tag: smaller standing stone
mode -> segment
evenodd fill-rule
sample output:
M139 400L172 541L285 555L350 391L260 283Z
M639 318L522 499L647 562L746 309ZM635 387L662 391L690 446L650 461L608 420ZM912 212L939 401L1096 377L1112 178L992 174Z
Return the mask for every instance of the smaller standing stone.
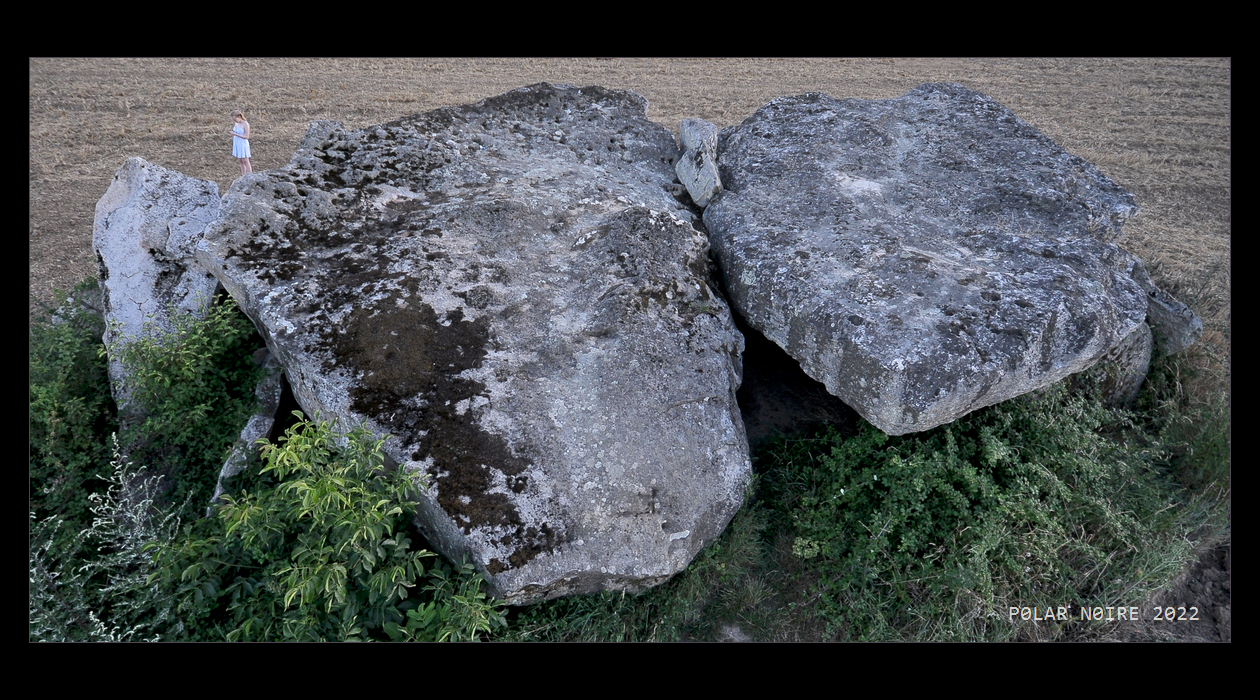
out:
M699 119L684 119L680 126L680 144L683 152L676 166L677 175L698 207L705 208L721 188L721 182L717 167L717 137L718 131L715 125Z
M93 243L98 259L107 327L103 338L107 348L113 348L120 341L136 339L146 332L146 324L164 332L172 329L171 311L175 310L203 315L217 288L218 280L192 259L204 229L218 217L220 198L216 182L194 178L150 163L140 158L130 158L125 162L96 206ZM129 399L124 368L116 358L110 357L109 372L114 398L123 414Z
M680 144L683 151L701 149L712 158L716 156L718 128L713 124L699 119L683 119L680 124Z
M1194 344L1201 336L1203 332L1202 320L1186 305L1175 298L1170 293L1155 286L1143 266L1137 265L1133 271L1133 277L1147 293L1148 301L1147 316L1146 320L1152 331L1155 345L1163 356L1175 354Z
M1131 405L1135 401L1148 373L1153 347L1152 330L1147 324L1139 324L1128 336L1108 352L1098 363L1081 374L1076 381L1087 377L1098 385L1100 394L1107 404L1115 406Z

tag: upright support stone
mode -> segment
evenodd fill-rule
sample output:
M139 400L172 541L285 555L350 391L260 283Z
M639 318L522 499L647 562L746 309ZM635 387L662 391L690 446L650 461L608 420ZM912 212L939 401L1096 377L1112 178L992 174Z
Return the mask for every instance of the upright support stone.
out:
M1156 287L1143 266L1139 262L1133 269L1133 276L1147 293L1148 299L1147 321L1153 333L1155 346L1162 356L1173 355L1189 347L1199 339L1203 332L1202 320L1187 306L1166 291Z
M717 137L718 131L715 125L699 119L683 119L680 126L680 143L682 152L675 169L679 179L695 202L701 208L707 207L712 199L721 189L722 185L717 166Z
M1153 348L1152 329L1144 323L1137 326L1131 334L1113 348L1095 365L1079 375L1080 379L1092 381L1107 404L1125 406L1135 401L1148 373Z
M217 183L190 177L134 157L125 162L96 206L93 241L99 265L107 327L103 341L111 351L120 342L140 338L148 325L158 331L171 331L171 311L203 315L212 299L219 282L194 260L196 246L207 226L218 218L220 200ZM111 353L109 371L113 392L124 422L131 416L125 370Z
M227 492L227 481L243 472L259 449L258 441L268 436L273 429L282 395L283 377L280 365L274 355L264 349L258 352L262 354L261 363L264 373L255 390L258 409L249 419L228 455L220 472L211 499L211 506L219 501L220 497ZM211 513L208 507L207 516Z

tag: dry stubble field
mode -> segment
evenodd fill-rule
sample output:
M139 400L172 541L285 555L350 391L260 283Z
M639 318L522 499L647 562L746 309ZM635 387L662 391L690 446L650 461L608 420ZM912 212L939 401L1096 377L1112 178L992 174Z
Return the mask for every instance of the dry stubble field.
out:
M520 86L545 81L633 90L649 99L649 117L677 132L679 119L696 116L724 126L738 123L774 97L820 90L837 98L892 98L923 82L955 82L989 94L1071 152L1084 157L1136 195L1142 212L1126 226L1125 246L1145 260L1156 281L1191 305L1205 319L1205 338L1191 352L1200 373L1190 392L1206 394L1229 389L1231 345L1231 60L1225 59L178 59L77 59L29 60L30 157L29 166L29 308L32 315L60 289L68 289L97 271L91 243L94 206L122 162L133 155L196 177L215 180L224 192L240 171L230 152L231 109L245 110L252 125L256 171L285 165L311 119L333 119L358 128L441 106L476 101Z

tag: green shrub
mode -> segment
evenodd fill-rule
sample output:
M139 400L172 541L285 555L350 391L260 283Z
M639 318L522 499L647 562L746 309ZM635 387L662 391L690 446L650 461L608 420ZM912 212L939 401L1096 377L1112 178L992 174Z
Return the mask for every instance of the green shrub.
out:
M1191 533L1204 521L1203 509L1174 484L1166 450L1137 431L1126 413L1105 408L1098 400L1069 395L1061 385L1037 395L1028 395L969 415L949 425L912 436L890 438L867 424L859 435L847 439L832 432L812 440L780 443L769 455L774 504L791 524L801 555L817 553L810 563L818 570L822 610L834 634L850 639L1001 639L1042 634L1042 630L1009 622L1009 606L1084 605L1133 605L1181 571L1191 554Z
M152 554L146 550L153 544L170 544L178 530L179 520L154 506L156 480L143 470L136 470L120 456L115 441L107 488L84 499L89 502L93 519L90 526L65 537L68 521L54 516L38 520L32 511L29 556L29 637L31 641L152 641L181 638L183 629L173 614L173 601L151 578L156 572Z
M1188 358L1179 356L1158 358L1153 363L1139 404L1148 418L1147 430L1159 433L1162 441L1179 457L1180 479L1187 485L1197 489L1212 488L1230 490L1232 445L1231 436L1232 405L1229 391L1219 386L1219 379L1204 381L1204 371ZM1187 385L1196 385L1200 391L1190 392Z
M485 579L477 573L471 564L465 563L456 569L440 559L429 571L429 583L423 590L430 595L427 600L407 609L405 625L389 621L382 627L392 641L458 641L462 642L477 641L485 634L490 634L507 626L506 617L502 611L503 604L490 598L483 590Z
M116 428L105 361L99 354L104 324L101 314L60 294L54 321L44 318L33 321L29 330L28 375L29 401L29 448L28 471L30 491L30 509L37 519L55 518L65 522L65 532L76 533L87 527L91 518L86 495L105 488L105 482L95 476L108 468L110 454L106 439ZM96 281L91 280L75 290L75 296L89 295Z
M208 502L224 458L257 405L254 391L262 369L253 362L252 354L263 345L251 324L231 298L209 308L203 318L172 309L172 330L163 331L150 324L140 338L121 342L110 351L129 371L130 402L142 418L124 429L122 440L130 457L167 478L172 491L166 501L179 504L190 498L195 509Z
M979 411L951 424L911 436L889 437L866 423L852 436L828 430L807 439L770 441L754 459L759 475L755 492L721 538L672 581L636 596L607 593L551 601L521 609L505 639L634 641L747 637L764 640L958 640L1063 639L1091 633L1076 624L1010 620L1009 607L1070 605L1075 619L1080 606L1136 605L1184 570L1197 544L1228 528L1228 495L1186 491L1177 481L1193 454L1228 463L1228 410L1217 409L1225 430L1193 420L1195 441L1168 441L1166 432L1142 430L1131 413L1107 407L1095 397L1067 392L1067 383Z
M62 304L56 323L33 323L30 348L30 626L32 640L238 639L347 639L468 640L493 635L516 640L845 639L988 639L1072 637L1079 628L1009 621L1010 605L1135 605L1182 571L1196 544L1228 532L1231 457L1229 393L1188 395L1182 388L1187 371L1176 357L1157 360L1135 415L1111 409L1061 386L985 409L934 431L893 439L867 426L853 436L828 431L810 439L774 442L757 457L758 486L722 536L672 581L637 596L611 593L557 600L522 609L508 630L500 603L489 599L471 565L453 566L411 546L415 487L402 473L384 471L379 445L360 430L338 439L326 424L299 422L279 445L267 446L265 466L243 475L215 517L176 529L177 514L203 508L226 450L253 408L253 388L259 372L248 357L260 343L247 320L230 302L212 309L204 322L180 315L175 330L115 349L136 374L132 397L148 416L126 434L131 459L152 460L152 472L134 471L117 457L106 473L110 451L104 438L115 426L100 347L101 317L82 304Z
M504 623L498 605L479 591L481 581L465 566L457 577L449 569L432 571L423 596L414 596L432 552L412 549L408 528L415 511L416 483L400 470L385 472L380 441L360 428L339 439L328 423L298 421L277 445L264 444L264 472L274 474L277 486L266 491L225 496L216 518L186 529L180 539L160 552L161 579L178 593L180 613L194 619L199 638L239 640L471 639Z

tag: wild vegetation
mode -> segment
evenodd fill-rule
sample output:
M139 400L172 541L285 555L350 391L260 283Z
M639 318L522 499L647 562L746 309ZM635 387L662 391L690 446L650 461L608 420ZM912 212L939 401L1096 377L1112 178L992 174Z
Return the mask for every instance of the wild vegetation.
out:
M544 603L521 613L509 634L516 639L581 640L717 639L808 640L993 640L1098 638L1116 627L1080 622L1080 608L1138 606L1180 574L1198 547L1229 535L1229 408L1217 404L1199 415L1111 409L1089 392L1070 394L1066 383L971 414L949 425L915 435L891 438L867 424L848 436L830 428L808 438L772 440L757 456L758 480L749 503L719 541L673 582L636 598L607 595ZM1011 618L1010 608L1067 606L1070 618L1049 622Z
M379 440L358 428L341 439L330 424L299 418L278 443L263 445L261 460L202 518L219 465L248 414L258 373L249 360L259 341L230 300L211 309L203 320L182 316L169 334L157 332L114 350L133 372L132 398L147 416L132 427L127 458L118 445L93 311L71 301L31 330L31 639L434 640L492 637L519 640L829 639L999 640L1097 636L1078 619L1079 608L1136 606L1170 583L1203 545L1229 535L1230 419L1227 395L1198 406L1180 389L1187 367L1176 358L1160 358L1135 411L1106 406L1086 379L1070 382L988 408L925 433L892 438L865 423L847 435L831 427L806 438L770 440L757 454L757 482L727 532L674 581L637 596L609 593L548 602L507 613L484 593L481 577L418 546L412 523L418 484L403 472L385 470ZM1071 619L1039 624L1009 616L1010 608L1061 606L1072 609ZM155 460L157 470L132 466L136 454Z
M505 626L501 605L482 592L482 579L467 565L455 566L416 546L412 521L418 484L406 473L384 470L381 443L359 428L341 438L329 423L299 418L278 443L262 445L262 460L206 513L218 468L254 407L253 389L260 373L250 360L260 341L249 322L229 300L210 309L203 319L179 314L169 333L150 327L146 336L112 349L131 372L130 396L138 415L120 443L110 404L99 317L78 303L64 303L54 320L34 323L31 336L31 385L30 637L38 641L221 640L471 640ZM150 459L158 468L133 465L136 458Z

